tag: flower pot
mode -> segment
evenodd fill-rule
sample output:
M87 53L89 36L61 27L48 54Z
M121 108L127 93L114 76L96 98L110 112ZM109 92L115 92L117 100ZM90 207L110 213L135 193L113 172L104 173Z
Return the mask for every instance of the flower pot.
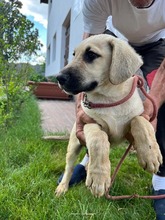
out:
M53 99L70 100L72 99L72 96L67 94L60 89L57 83L49 82L39 82L29 81L28 84L29 86L33 86L33 94L38 98Z

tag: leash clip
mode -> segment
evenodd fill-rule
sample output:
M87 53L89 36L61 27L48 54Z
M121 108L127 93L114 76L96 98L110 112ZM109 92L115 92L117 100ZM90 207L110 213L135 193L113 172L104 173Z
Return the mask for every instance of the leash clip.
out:
M90 103L87 99L87 94L84 94L83 103L84 107L88 107L86 108L91 109L91 107Z

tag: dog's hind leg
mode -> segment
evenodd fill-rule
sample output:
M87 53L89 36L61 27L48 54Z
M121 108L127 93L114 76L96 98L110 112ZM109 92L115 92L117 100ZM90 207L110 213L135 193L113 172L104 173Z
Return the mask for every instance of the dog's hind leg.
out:
M80 152L82 148L82 147L77 137L76 136L76 123L75 123L71 132L71 133L68 146L67 149L66 162L65 171L62 180L58 186L55 192L56 196L60 196L60 195L65 193L68 189L69 185L69 182L71 178L74 166L75 160L76 162L77 157Z
M152 173L156 173L158 170L162 162L162 156L160 151L159 146L157 143L154 130L150 122L145 119L145 118L141 116L137 116L133 118L131 122L131 133L134 139L134 146L137 152L137 155L139 163L143 168Z

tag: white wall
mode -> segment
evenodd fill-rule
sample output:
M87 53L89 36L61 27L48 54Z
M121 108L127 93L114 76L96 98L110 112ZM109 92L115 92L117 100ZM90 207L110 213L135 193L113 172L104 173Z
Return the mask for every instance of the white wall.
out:
M48 24L47 39L47 53L46 72L46 76L55 75L53 74L58 74L61 69L64 65L64 57L63 59L64 54L63 53L65 45L64 44L64 37L65 39L63 25L66 18L66 17L70 11L71 15L70 26L70 33L69 54L69 62L72 58L72 55L75 47L80 43L82 39L83 29L83 23L81 9L82 4L83 0L53 0L51 4L49 0ZM56 33L56 48L53 48L53 38ZM48 49L50 46L50 57L49 55L49 51ZM53 59L54 55L54 52L55 52L55 60ZM49 60L50 62L47 61Z

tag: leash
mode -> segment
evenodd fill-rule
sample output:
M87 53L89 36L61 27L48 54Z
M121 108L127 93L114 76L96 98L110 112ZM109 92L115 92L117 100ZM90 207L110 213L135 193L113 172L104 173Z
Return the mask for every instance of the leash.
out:
M156 118L157 114L157 107L153 98L145 91L144 86L144 79L141 77L137 75L133 75L134 78L131 90L130 91L124 98L116 102L112 103L94 103L90 101L88 101L86 93L83 93L83 103L84 107L86 107L90 109L99 108L106 108L113 107L119 105L120 105L128 100L133 95L136 88L136 87L140 89L141 89L142 93L152 102L153 108L153 114L151 118L150 117L150 122L151 122Z
M137 87L141 89L141 90L144 95L144 97L145 95L147 99L148 98L151 102L153 106L153 111L152 116L149 121L152 122L157 116L157 114L158 110L154 99L145 91L144 86L144 79L143 78L139 76L135 76L138 77L137 86Z
M138 83L140 87L141 85L142 84L143 86L143 83L140 82L143 81L143 79L138 76L134 76L132 87L129 93L122 99L116 102L112 103L95 103L88 101L87 96L87 95L88 94L84 93L83 101L84 107L86 107L90 109L99 108L105 108L114 107L120 105L128 100L133 94L135 90L138 85ZM139 81L139 83L137 82ZM139 80L140 79L140 81Z
M133 145L131 142L120 160L113 174L111 179L111 183L110 187L106 193L105 192L105 197L109 200L113 200L130 199L136 198L147 199L165 199L165 194L161 195L147 195L143 196L138 194L129 195L113 196L109 194L109 192L114 182L118 172L124 160L128 154ZM150 117L150 122L151 122L156 118L157 114L157 107L154 100L145 90L143 86L144 86L144 81L142 77L138 76L135 76L138 78L137 83L137 87L141 89L142 93L152 102L153 108L153 113L151 119Z
M146 98L148 98L151 102L153 106L153 112L152 116L149 121L151 122L156 118L158 110L154 99L145 91L144 86L144 79L141 77L136 75L132 77L134 77L133 84L131 90L127 96L126 96L122 99L114 103L95 103L88 101L87 96L88 95L84 93L82 102L83 100L84 107L86 107L90 109L93 108L102 108L113 107L121 104L127 101L133 94L136 88L136 87L140 89ZM114 182L118 172L124 160L128 154L133 145L131 142L120 160L113 174L111 179L111 183L110 187L105 194L105 197L109 200L113 200L130 199L134 198L149 199L165 199L165 194L163 195L148 195L144 196L136 194L130 195L113 196L109 194L109 192Z
M126 150L119 162L111 178L111 183L110 187L106 193L105 192L105 197L109 200L113 200L130 199L136 198L147 199L165 199L165 194L161 195L148 195L144 196L137 194L129 195L113 196L109 194L109 192L114 182L118 172L124 160L128 154L132 146L132 143L131 143Z

